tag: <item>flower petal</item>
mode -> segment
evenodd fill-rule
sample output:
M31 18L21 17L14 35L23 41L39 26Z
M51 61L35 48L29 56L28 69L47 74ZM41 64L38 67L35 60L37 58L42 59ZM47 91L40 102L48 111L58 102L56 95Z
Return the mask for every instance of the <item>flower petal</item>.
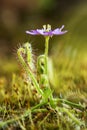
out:
M44 35L44 30L42 29L37 29L37 32L42 35Z
M64 27L64 26L63 24L62 27L60 29L61 31Z
M38 30L32 30L30 31L26 31L27 34L36 35L40 34L36 31Z
M37 32L40 34L45 36L48 35L48 32L46 32L42 29L37 29Z
M42 35L47 36L52 36L52 34L53 36L52 31L47 32L45 31L44 30L44 29L39 30L41 29L37 29L37 32Z
M59 28L56 29L51 32L54 34L55 34L61 31L60 30Z
M61 35L66 33L68 31L61 31L64 27L63 25L60 29L58 28L52 31L52 34L55 35Z

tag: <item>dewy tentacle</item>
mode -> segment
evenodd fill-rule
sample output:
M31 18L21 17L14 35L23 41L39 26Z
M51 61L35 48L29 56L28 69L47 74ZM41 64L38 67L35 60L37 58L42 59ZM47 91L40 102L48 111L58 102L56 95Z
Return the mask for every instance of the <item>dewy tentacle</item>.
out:
M37 92L42 96L43 96L43 92L40 88L38 83L34 75L31 70L30 70L28 65L27 64L24 59L23 54L26 54L26 52L25 48L21 47L20 47L17 52L18 57L20 62L26 71L26 72L32 80L35 88L36 88ZM28 53L28 52L27 51L27 53ZM28 56L28 58L29 58L29 57Z
M25 52L24 56L25 54L24 58L27 64L28 66L29 64L30 69L33 70L35 69L35 66L33 62L33 57L31 44L27 42L27 43L24 44L23 47L25 51Z

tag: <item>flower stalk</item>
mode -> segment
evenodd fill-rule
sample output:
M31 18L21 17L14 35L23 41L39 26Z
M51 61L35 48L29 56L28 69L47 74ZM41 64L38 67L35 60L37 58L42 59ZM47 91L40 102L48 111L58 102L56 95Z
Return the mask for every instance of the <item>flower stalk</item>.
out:
M46 67L45 65L46 74L48 75L48 56L49 44L49 38L51 37L47 36L45 38L45 60L46 64L45 62Z
M49 41L50 37L49 36L45 36L45 56L48 57L49 44Z

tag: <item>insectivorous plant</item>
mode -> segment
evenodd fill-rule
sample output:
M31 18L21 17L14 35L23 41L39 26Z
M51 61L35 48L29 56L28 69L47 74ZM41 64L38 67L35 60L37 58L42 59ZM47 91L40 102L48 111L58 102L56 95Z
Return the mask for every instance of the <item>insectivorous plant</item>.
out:
M51 30L51 25L48 24L47 26L45 25L43 25L43 29L39 29L28 31L26 31L27 34L34 35L43 35L45 39L45 49L44 54L39 56L37 59L37 75L39 76L36 76L40 78L39 79L37 83L38 84L38 88L41 89L38 91L41 91L42 101L43 102L49 103L50 106L54 108L56 107L56 102L59 101L60 101L66 104L77 107L77 108L84 109L83 106L79 105L81 104L76 104L65 100L63 99L57 99L53 98L52 91L49 84L48 75L48 53L49 43L49 39L54 35L62 35L68 32L65 30L66 31L61 30L64 28L64 24L61 28L54 29L56 30Z
M48 24L47 26L45 25L44 24L43 29L39 29L28 31L26 31L27 34L34 35L43 35L45 39L45 49L44 54L39 56L37 59L37 74L39 78L38 82L38 86L41 91L42 100L42 104L46 103L50 105L52 108L56 108L57 102L61 102L65 104L67 104L71 106L73 106L80 109L84 109L84 107L80 104L76 104L71 102L64 99L58 99L60 98L55 99L52 94L52 90L51 90L48 78L48 55L49 43L49 39L54 35L62 35L68 32L65 30L66 31L61 30L64 28L64 24L61 28L54 29L56 30L51 30L51 25ZM77 120L75 121L79 123Z
M26 31L27 34L34 35L43 35L45 39L45 50L43 54L37 57L36 64L36 66L33 61L34 60L33 57L31 44L28 42L24 43L23 46L19 47L17 50L17 54L19 61L27 74L28 80L29 85L26 86L29 87L33 86L33 87L38 95L39 97L39 102L36 104L35 102L35 106L29 108L24 110L24 107L20 114L18 113L17 117L10 118L13 115L10 116L9 115L9 119L4 121L0 121L0 128L5 128L3 127L10 125L8 124L19 122L19 124L23 130L25 129L24 127L26 123L24 125L24 121L29 118L32 125L33 124L34 124L35 119L37 120L36 116L34 119L34 115L39 112L40 113L43 115L46 111L46 116L44 119L40 124L43 124L43 122L47 121L46 119L48 118L48 124L51 116L52 119L52 114L56 114L59 118L60 114L62 118L63 117L63 113L67 113L65 114L69 116L68 121L70 117L72 121L75 122L76 125L82 125L83 123L75 117L71 109L69 108L74 108L77 110L81 111L85 110L85 106L81 105L83 104L78 104L74 103L62 98L54 98L53 93L53 92L51 89L48 76L48 57L49 43L49 39L54 35L62 35L66 33L67 33L67 31L63 31L64 25L60 28L54 29L56 30L51 30L51 26L49 25L45 26L44 24L43 29L39 29L28 31ZM58 119L56 123L59 124L59 120ZM55 118L53 118L52 123L54 122ZM23 120L23 127L21 123ZM63 106L65 105L66 107L64 108ZM34 113L35 113L33 116L31 115ZM36 73L33 71L36 70ZM44 127L42 128L45 128L45 124ZM32 90L31 91L33 94ZM14 116L14 113L12 113L13 114ZM24 85L23 86L24 88ZM62 119L63 121L63 118Z
M26 31L27 34L36 35L43 35L45 39L45 51L43 55L40 55L37 59L37 74L39 78L39 82L40 88L41 89L43 93L42 96L42 100L46 101L44 102L49 101L51 106L54 107L55 107L55 103L52 95L52 90L50 88L48 77L48 55L49 41L50 37L52 37L54 35L61 35L66 33L68 31L62 31L63 27L64 29L64 25L60 28L58 28L52 31L51 29L51 25L48 24L47 26L45 25L44 24L43 29L32 30L30 31Z

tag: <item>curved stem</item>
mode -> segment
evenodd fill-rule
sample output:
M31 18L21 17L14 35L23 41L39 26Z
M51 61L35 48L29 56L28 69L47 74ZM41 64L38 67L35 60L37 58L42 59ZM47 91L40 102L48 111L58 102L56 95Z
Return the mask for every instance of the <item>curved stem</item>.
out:
M19 48L17 52L18 56L18 57L22 65L26 71L28 75L29 75L33 82L35 89L36 87L37 93L38 91L41 95L42 96L43 96L43 92L40 88L38 83L31 71L25 62L22 56L21 55L21 51L23 51L21 47L20 50Z

